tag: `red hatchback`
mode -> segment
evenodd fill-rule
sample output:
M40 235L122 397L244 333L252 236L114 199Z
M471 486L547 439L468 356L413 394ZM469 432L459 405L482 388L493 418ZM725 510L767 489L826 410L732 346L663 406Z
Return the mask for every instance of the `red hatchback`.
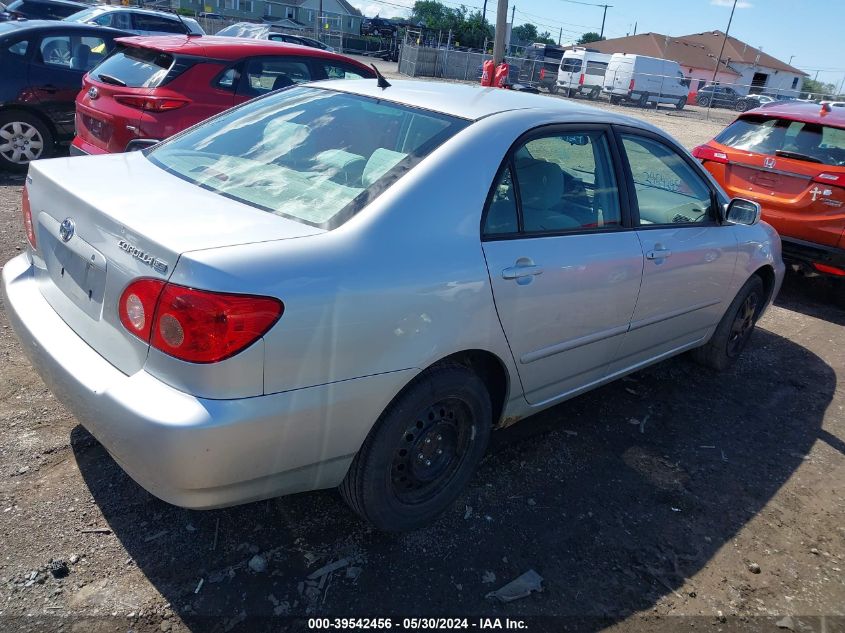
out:
M301 82L341 78L358 79L376 77L373 69L347 57L317 49L271 41L238 39L230 37L146 36L116 39L119 48L84 77L83 87L76 100L76 133L70 154L93 154L112 153L143 149L231 107L269 92Z

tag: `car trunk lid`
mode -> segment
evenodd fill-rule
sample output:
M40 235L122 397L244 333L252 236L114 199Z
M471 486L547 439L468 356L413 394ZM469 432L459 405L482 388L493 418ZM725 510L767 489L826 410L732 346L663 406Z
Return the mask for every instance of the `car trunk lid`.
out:
M268 213L195 186L151 164L140 152L120 155L39 161L31 164L27 187L36 231L37 254L44 259L44 268L38 268L42 295L73 330L106 359L127 375L140 370L146 359L149 345L125 331L118 316L119 297L129 282L140 277L168 279L181 253L253 242L290 239L324 232L320 229Z

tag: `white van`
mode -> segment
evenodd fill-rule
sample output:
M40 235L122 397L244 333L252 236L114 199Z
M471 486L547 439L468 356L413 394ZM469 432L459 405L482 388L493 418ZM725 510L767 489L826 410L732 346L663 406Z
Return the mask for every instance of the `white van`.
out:
M609 96L612 103L618 103L622 101L632 101L645 108L648 104L672 103L680 110L686 105L689 89L689 81L682 73L679 65L676 61L624 53L615 53L611 56L605 76L603 92Z
M598 97L604 85L606 71L612 56L611 54L604 54L581 47L575 47L564 52L558 72L557 87L568 96L575 94L585 94L591 99Z

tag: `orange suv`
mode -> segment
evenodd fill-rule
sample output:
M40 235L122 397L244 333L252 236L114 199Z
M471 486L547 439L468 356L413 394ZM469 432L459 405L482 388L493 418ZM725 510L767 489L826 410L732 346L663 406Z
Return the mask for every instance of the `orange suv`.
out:
M784 261L811 275L824 275L845 278L845 108L793 101L759 108L744 113L712 140L694 149L693 153L713 175L730 197L742 197L757 201L762 207L764 219L776 228L782 237Z

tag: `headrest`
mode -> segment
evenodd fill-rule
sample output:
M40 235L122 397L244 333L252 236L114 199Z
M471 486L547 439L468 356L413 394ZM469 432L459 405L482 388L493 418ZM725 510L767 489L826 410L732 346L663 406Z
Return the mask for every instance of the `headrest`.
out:
M294 85L294 81L290 79L287 75L282 74L276 77L273 84L272 90L277 90L288 87Z
M544 209L548 209L560 202L564 192L564 180L563 173L558 165L547 161L537 160L522 160L517 169L521 197L524 205Z

